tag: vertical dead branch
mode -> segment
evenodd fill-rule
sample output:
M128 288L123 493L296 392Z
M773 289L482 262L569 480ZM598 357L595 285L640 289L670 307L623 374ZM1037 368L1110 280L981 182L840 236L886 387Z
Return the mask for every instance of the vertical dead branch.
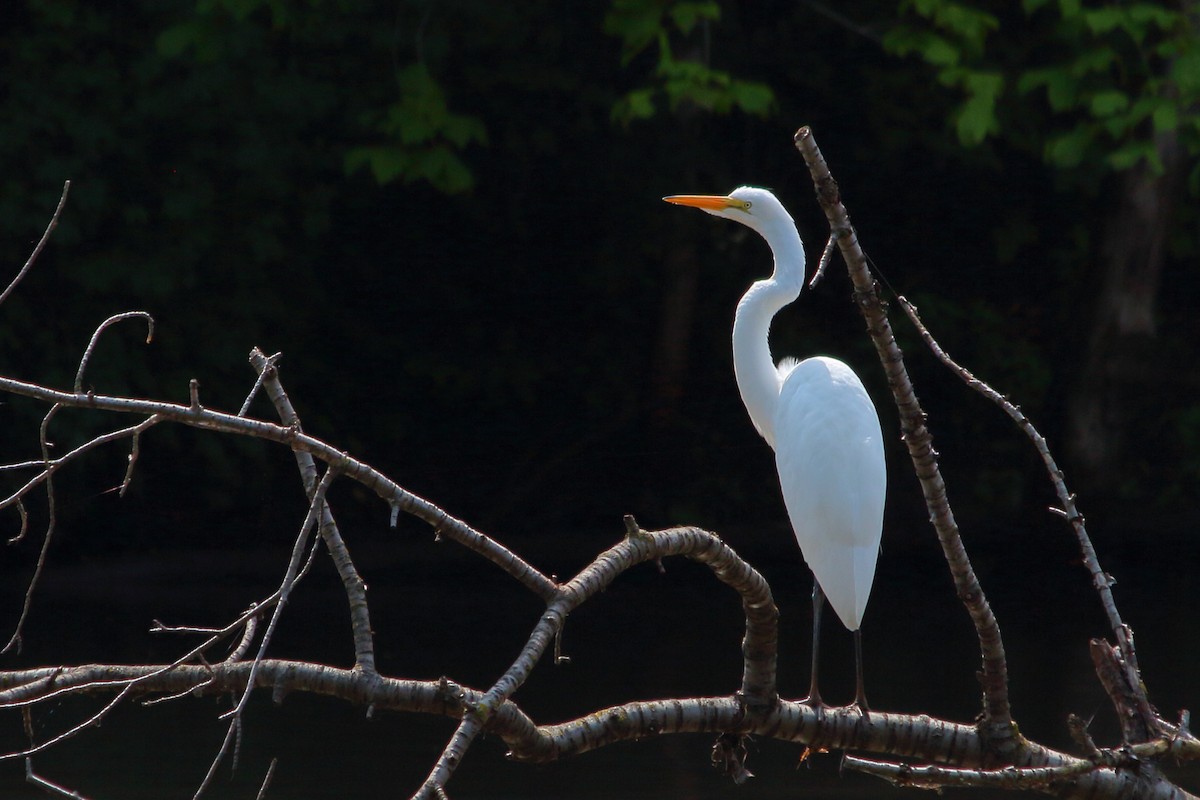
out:
M897 405L903 437L921 484L926 503L960 598L973 620L980 645L983 669L980 677L984 693L984 713L988 736L1003 748L1003 739L1019 742L1011 717L1005 653L998 624L971 565L950 506L925 418L905 368L902 354L894 338L878 288L866 267L866 259L841 199L839 190L807 126L796 132L794 140L810 171L818 198L846 264L855 289L855 300L865 320Z

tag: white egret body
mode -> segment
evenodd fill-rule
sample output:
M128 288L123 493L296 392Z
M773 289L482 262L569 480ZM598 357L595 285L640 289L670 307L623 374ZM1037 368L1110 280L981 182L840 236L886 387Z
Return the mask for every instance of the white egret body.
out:
M818 582L814 594L814 656L811 701L821 702L816 685L816 661L821 589L845 626L858 634L873 582L881 538L886 479L881 430L877 413L859 378L845 362L822 356L773 363L768 340L770 323L778 311L798 298L804 282L805 260L802 243L793 219L769 190L741 186L728 196L676 196L663 198L669 202L698 207L714 215L737 221L760 233L771 248L775 263L771 278L755 282L738 303L732 335L735 375L742 399L757 430L773 448L785 505L804 558ZM859 663L858 703L866 710Z

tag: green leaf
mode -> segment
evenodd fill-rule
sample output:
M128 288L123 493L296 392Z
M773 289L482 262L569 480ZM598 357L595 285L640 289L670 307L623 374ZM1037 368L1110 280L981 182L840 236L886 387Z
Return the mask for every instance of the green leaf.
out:
M655 108L653 100L654 90L649 88L642 88L628 93L614 104L611 115L614 120L626 125L636 119L648 119L654 116Z
M1139 3L1129 7L1127 11L1129 18L1140 26L1144 26L1148 23L1152 24L1162 30L1168 30L1175 26L1181 19L1181 14L1162 5L1146 3Z
M1116 170L1124 170L1135 166L1144 159L1156 174L1161 174L1163 166L1153 143L1146 140L1131 141L1108 155L1105 160Z
M411 167L411 155L394 147L381 146L350 148L344 157L345 171L350 174L364 167L369 168L376 181L381 185L389 183L408 173Z
M1082 124L1077 126L1071 131L1053 136L1047 141L1045 152L1046 160L1052 164L1065 168L1074 168L1081 163L1093 139L1093 133L1091 128Z
M1154 111L1152 115L1153 124L1155 132L1165 132L1175 130L1178 126L1178 114L1174 105L1168 101L1158 106Z
M1117 52L1110 47L1105 46L1083 49L1070 64L1070 71L1073 76L1082 77L1090 74L1107 72L1118 58Z
M1083 15L1085 24L1093 34L1103 34L1123 25L1126 21L1125 13L1121 8L1107 7L1099 9L1086 11Z
M685 34L690 33L697 23L704 20L717 21L720 17L720 8L716 0L711 0L707 2L679 2L671 7L669 13L677 29Z
M621 37L623 45L622 65L627 65L635 56L657 40L663 29L661 7L656 3L650 3L639 0L613 0L612 6L604 18L603 27L604 33Z
M1192 43L1190 49L1176 57L1171 64L1170 71L1171 79L1182 93L1193 95L1200 92L1200 46Z
M982 52L988 32L998 29L999 23L995 16L957 3L945 3L934 16L935 23L944 30L952 33L974 52Z
M905 27L901 27L888 32L884 37L883 43L886 50L900 56L904 56L915 53L928 63L940 67L954 66L958 64L962 53L961 49L944 37L932 32Z
M162 55L168 57L176 57L180 55L192 44L195 31L194 23L183 23L168 28L159 35L156 41L156 49Z
M1090 98L1089 107L1093 116L1100 117L1110 116L1129 107L1130 99L1126 93L1116 90L1099 91Z
M1059 8L1061 17L1066 20L1077 17L1081 14L1082 6L1081 0L1059 0Z
M1004 81L1000 73L978 72L966 74L962 80L969 95L968 99L958 110L955 121L958 138L964 145L975 146L982 142L988 134L998 131L999 126L995 111L997 98L1002 90Z
M738 106L744 112L755 116L764 117L768 116L775 106L775 95L771 88L764 84L756 82L739 80L732 83L731 91L735 98Z

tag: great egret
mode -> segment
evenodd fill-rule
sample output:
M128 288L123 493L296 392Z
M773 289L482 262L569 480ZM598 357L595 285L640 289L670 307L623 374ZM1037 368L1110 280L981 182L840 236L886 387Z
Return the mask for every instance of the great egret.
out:
M858 376L843 361L823 356L772 362L768 339L770 324L775 313L798 298L805 279L805 254L794 220L771 192L742 186L727 196L674 195L663 199L670 203L696 207L716 216L734 220L752 228L766 240L775 258L772 277L755 282L738 302L732 335L735 375L740 393L754 426L774 450L785 505L804 558L814 574L812 677L808 702L823 706L818 689L818 642L824 593L845 627L855 633L856 669L856 704L865 714L867 707L863 684L860 625L872 586L881 539L886 480L881 430L876 410Z

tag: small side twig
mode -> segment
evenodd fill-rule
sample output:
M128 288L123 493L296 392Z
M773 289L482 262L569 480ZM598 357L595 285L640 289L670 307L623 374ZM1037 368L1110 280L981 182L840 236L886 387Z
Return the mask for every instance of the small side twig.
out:
M15 502L20 518L20 527L17 534L7 540L7 544L12 545L16 544L23 540L28 530L28 512L21 498L17 497Z
M265 775L263 781L257 794L255 800L264 800L267 790L272 780L278 762L278 758L272 758Z
M308 512L296 538L291 556L279 589L279 595L247 681L246 689L234 709L222 715L222 717L233 717L240 716L253 689L257 670L265 654L293 588L301 573L305 550L309 537L315 526L328 489L339 471L330 465L327 469L315 491Z
M6 300L18 284L30 270L47 243L51 234L56 227L66 202L70 186L70 181L66 180L60 198L49 223L30 256L22 268L0 295L0 305Z
M52 445L47 438L48 425L61 407L55 403L44 417L39 428L39 444L42 453L47 497L48 518L44 536L33 573L26 588L21 611L10 638L3 648L0 648L0 653L6 653L12 650L20 653L24 626L32 606L32 601L37 585L44 570L49 549L57 523L57 508L51 474L51 462L49 450Z
M258 374L255 384L251 389L238 412L238 417L244 417L248 412L253 399L262 388L269 375L276 374L274 372L283 354L278 352L269 357L265 357L256 347L251 353L250 362L255 365ZM256 355L262 357L261 366L257 361Z
M818 265L808 285L809 289L814 289L824 275L831 260L832 255L835 250L838 236L836 231L832 231L828 239L821 257L818 262Z
M33 770L31 758L25 758L26 781L36 786L57 796L69 798L73 800L88 800L86 796L76 791L71 790L48 780L36 774Z
M89 361L98 343L100 337L108 328L117 323L130 318L140 318L146 320L148 329L146 339L147 344L152 343L154 328L154 319L148 312L140 311L130 311L111 316L99 325L93 334L81 358L73 386L74 390L77 394L82 392L83 378Z
M247 619L241 640L231 653L225 658L225 663L237 662L243 659L253 643L256 633L259 617L257 616L251 616ZM256 608L258 604L251 604L251 611Z

